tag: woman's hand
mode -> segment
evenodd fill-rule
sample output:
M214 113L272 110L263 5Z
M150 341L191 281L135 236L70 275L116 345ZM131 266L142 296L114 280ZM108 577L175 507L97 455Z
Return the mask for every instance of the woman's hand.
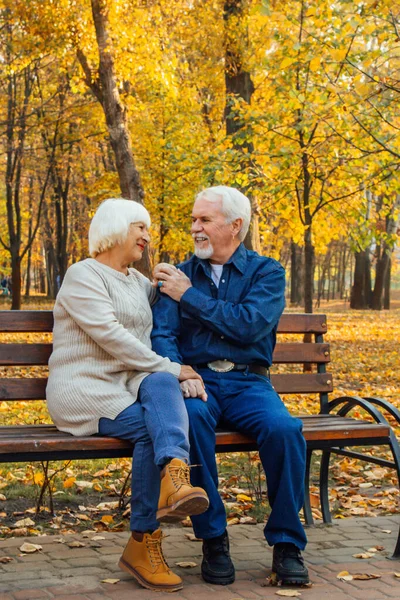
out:
M166 294L176 301L179 302L182 296L192 285L190 280L182 271L171 265L164 263L160 263L154 270L153 275L156 280L161 292Z
M187 365L183 365L182 364L180 373L178 377L179 381L183 382L189 379L200 380L203 385L203 382L202 378L191 366Z
M180 384L181 389L185 398L199 398L205 402L207 401L207 394L205 390L203 382L198 379L188 379Z

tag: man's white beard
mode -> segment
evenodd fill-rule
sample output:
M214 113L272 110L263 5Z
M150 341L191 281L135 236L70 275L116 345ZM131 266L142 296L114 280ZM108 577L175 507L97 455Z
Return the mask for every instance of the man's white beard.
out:
M194 252L197 257L201 259L207 259L211 258L214 253L214 250L210 242L209 243L207 247L203 249L199 248L195 245Z

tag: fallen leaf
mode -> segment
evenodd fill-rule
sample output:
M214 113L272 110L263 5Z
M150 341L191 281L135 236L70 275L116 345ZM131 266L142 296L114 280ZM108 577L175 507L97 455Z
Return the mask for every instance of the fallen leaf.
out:
M78 541L72 541L67 543L67 545L71 548L76 548L85 547L86 545L85 543Z
M15 524L11 526L14 528L25 527L31 527L35 525L35 522L31 519L28 517L29 518L25 518L14 523Z
M237 501L240 502L251 502L252 500L253 499L249 496L245 494L238 494L236 498Z
M42 546L35 544L33 544L26 542L18 549L22 552L25 553L34 553L38 551L42 550Z
M76 480L73 482L77 487L82 488L88 488L88 489L93 487L93 483L91 482L85 481L79 480L81 481Z
M355 574L353 577L354 580L365 580L376 579L381 578L381 575L377 574L369 573L366 573L362 574Z
M373 554L368 552L364 552L366 553L360 553L351 555L355 558L362 559L367 559L373 557Z
M28 535L28 528L24 527L20 528L17 528L13 530L13 536L18 537L24 537Z
M297 597L301 596L301 593L296 590L278 590L275 594L280 596L291 597Z
M197 563L193 562L189 562L183 561L184 562L180 562L174 563L178 566L184 568L192 568L197 566Z
M117 501L112 501L110 502L104 502L100 503L95 507L99 510L113 510L119 507L119 502Z
M240 518L240 524L257 524L257 520L254 518L249 516L245 516Z
M103 536L95 536L91 538L91 541L97 541L103 540L107 539Z
M101 580L102 583L115 584L119 582L121 580L119 579L110 579L112 578L108 579Z
M76 478L74 477L68 477L63 483L63 487L66 489L73 487L74 483L76 482Z
M367 552L370 553L375 553L377 552L377 548L376 547L372 547L368 549Z
M4 494L0 494L0 501L6 501L7 499L5 495Z
M114 520L113 516L111 515L104 515L101 517L101 521L104 523L109 524L113 522Z
M394 572L394 576L397 578L400 578L400 573L396 572Z
M5 564L12 561L13 559L12 557L4 556L5 557L0 557L0 563Z
M348 571L340 571L342 572L338 573L337 578L341 580L342 581L350 581L354 578L353 577Z
M203 540L198 538L193 534L191 533L185 533L185 537L191 541L196 542L200 542Z
M236 517L232 518L227 520L227 524L228 526L238 524L240 521L240 519Z
M391 530L381 530L382 533L390 534L391 532Z

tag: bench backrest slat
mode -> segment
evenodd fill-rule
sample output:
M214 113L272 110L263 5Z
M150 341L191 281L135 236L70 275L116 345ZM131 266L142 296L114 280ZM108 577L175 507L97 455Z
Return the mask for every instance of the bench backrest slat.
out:
M281 394L302 393L330 393L333 389L332 375L328 374L309 373L303 374L292 373L288 374L272 374L271 381L277 392ZM0 401L5 400L41 400L45 399L45 391L47 382L46 378L4 378L0 380Z
M277 343L275 349L273 356L273 361L275 364L320 363L326 363L330 361L329 348L329 344L305 343ZM42 365L47 365L50 356L52 351L52 344L0 344L0 366L9 366L14 365L19 366Z
M51 332L53 328L53 312L48 310L38 311L20 311L0 310L0 332ZM282 315L278 325L278 333L307 333L324 334L327 330L327 323L326 316L321 314L298 314L286 313Z

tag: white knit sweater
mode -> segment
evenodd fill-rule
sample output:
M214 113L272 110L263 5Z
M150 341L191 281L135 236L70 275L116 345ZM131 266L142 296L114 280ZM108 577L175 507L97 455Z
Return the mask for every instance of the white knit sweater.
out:
M128 276L93 259L87 259L73 265L68 269L54 306L53 351L49 361L49 378L46 393L49 412L58 429L77 435L90 435L98 432L98 422L101 417L115 418L120 412L136 401L140 383L150 373L160 371L170 372L178 378L181 365L161 357L151 350L152 311L149 304L155 298L155 291L148 279L134 269L129 269Z

